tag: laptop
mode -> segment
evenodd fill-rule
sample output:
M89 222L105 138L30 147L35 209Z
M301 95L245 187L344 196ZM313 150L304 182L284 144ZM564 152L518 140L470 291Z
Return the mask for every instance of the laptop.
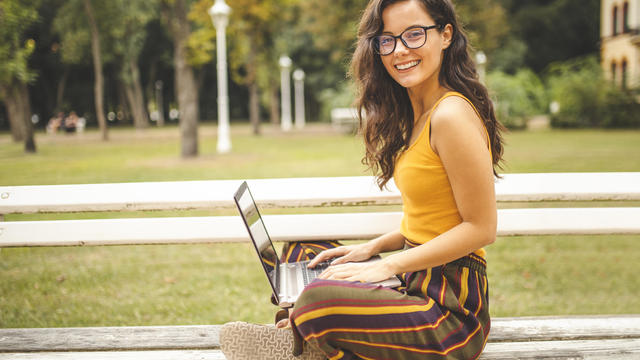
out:
M289 263L282 263L269 236L266 228L246 181L240 185L234 196L235 203L242 218L271 287L275 299L279 306L285 308L293 306L303 289L325 269L329 266L329 261L320 264L311 270L307 266L309 261ZM376 284L388 287L396 287L402 284L396 276L392 277ZM378 256L367 261L378 261L382 258Z

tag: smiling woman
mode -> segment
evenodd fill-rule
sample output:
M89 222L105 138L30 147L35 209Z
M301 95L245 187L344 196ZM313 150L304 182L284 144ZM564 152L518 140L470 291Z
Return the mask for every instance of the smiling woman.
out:
M272 332L251 324L236 323L225 325L221 333L221 347L228 359L249 358L244 349L264 348L265 356L279 353L279 359L289 359L306 351L308 358L355 359L476 359L482 352L490 330L485 246L496 240L497 215L494 182L495 169L502 158L501 125L496 119L486 88L481 84L469 54L467 37L459 26L451 0L371 0L360 22L357 47L352 62L353 76L359 89L358 112L366 146L365 162L373 170L381 189L392 177L402 195L403 217L399 228L365 243L347 246L332 246L323 251L314 251L299 242L286 252L301 255L282 261L310 259L309 268L331 259L333 264L302 292L288 318L283 318ZM391 290L371 284L395 275L403 284ZM282 327L292 328L293 351L277 344L284 337ZM381 253L399 251L377 262L366 264L346 264L366 260Z

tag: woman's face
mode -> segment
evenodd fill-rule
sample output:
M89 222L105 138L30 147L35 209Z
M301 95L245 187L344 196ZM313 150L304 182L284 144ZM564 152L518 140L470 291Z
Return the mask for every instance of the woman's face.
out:
M449 24L442 33L437 29L430 29L426 31L426 42L422 47L415 49L407 48L400 39L396 40L395 50L389 55L379 55L387 71L395 81L402 86L410 89L418 86L425 85L426 81L437 81L442 61L443 50L449 46L451 37L451 27ZM422 5L415 1L402 1L388 6L382 13L382 19L384 25L382 35L391 35L398 36L408 29L417 26L432 26L436 23L425 10Z

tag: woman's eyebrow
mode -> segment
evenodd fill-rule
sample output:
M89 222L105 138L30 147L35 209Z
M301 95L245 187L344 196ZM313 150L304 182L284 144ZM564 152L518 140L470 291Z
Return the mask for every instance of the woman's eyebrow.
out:
M401 33L411 28L422 27L425 25L418 24L414 24L409 26L408 26L403 30L399 33ZM393 32L389 31L385 31L383 30L382 34L388 34L393 35Z

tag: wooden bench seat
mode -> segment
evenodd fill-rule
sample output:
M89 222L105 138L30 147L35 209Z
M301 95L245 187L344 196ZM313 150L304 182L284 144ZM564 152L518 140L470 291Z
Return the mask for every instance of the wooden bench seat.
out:
M0 359L178 359L225 359L219 350L219 325L198 326L99 327L75 328L9 329L0 329ZM524 317L520 318L497 318L492 320L492 331L482 359L532 359L539 358L540 351L553 352L559 358L578 358L593 356L599 359L633 359L640 354L640 315L619 316Z

